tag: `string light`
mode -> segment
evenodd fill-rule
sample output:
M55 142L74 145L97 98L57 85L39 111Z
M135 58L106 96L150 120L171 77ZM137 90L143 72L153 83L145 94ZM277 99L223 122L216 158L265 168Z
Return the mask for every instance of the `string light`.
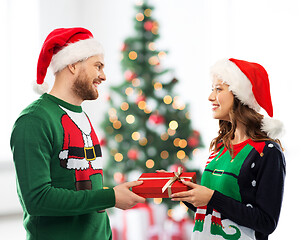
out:
M154 21L153 26L151 30L151 31L154 35L158 34L158 23Z
M131 51L130 53L129 51L129 57L132 61L133 60L137 59L137 53L135 51Z
M178 109L182 110L183 109L182 107L183 105L180 100L180 97L179 96L175 96L173 99L172 107L175 109ZM180 109L181 108L182 108L182 109Z
M142 13L137 13L136 16L136 20L139 21L143 21L144 19L144 14Z
M164 133L162 134L161 135L161 139L164 141L168 140L169 136L168 133Z
M173 213L173 209L169 209L167 212L168 217L171 218L172 218Z
M117 120L113 122L113 128L118 129L120 129L122 124L121 123L119 120Z
M114 156L115 156L116 153L118 153L117 149L111 149L110 152L111 155Z
M178 124L177 121L173 120L169 123L169 128L173 130L176 130L178 128Z
M127 111L129 108L129 104L127 102L123 102L121 105L121 109L124 111Z
M144 101L140 101L138 104L138 108L142 110L144 110L146 107L146 102Z
M119 118L115 115L116 116L111 116L109 117L109 121L113 123L114 122Z
M123 155L120 153L116 153L114 156L115 161L120 162L123 160Z
M179 147L180 138L175 138L173 142L173 143L175 147Z
M146 109L145 107L144 112L147 114L149 114L153 111L146 106Z
M162 51L158 53L158 57L161 58L167 57L166 56L167 54L163 51Z
M162 84L160 82L156 82L154 85L154 89L157 90L163 89L161 88L163 87Z
M158 24L155 20L153 23L153 25L150 31L155 35L158 33Z
M157 56L154 56L150 57L148 61L150 65L155 65L159 64L159 60Z
M155 198L153 199L154 203L158 205L162 203L162 198Z
M173 99L172 107L175 109L181 110L185 109L186 105L182 102L181 101L179 96L175 96Z
M172 106L174 109L178 109L178 106L175 101L174 103L173 101Z
M132 138L134 141L138 141L140 138L140 133L138 132L133 132L132 134Z
M179 107L178 109L180 110L184 110L186 106L183 102Z
M187 112L186 111L185 116L187 119L190 119L190 114L191 113Z
M143 5L143 1L142 0L138 0L136 3L137 6L142 6Z
M194 156L198 154L199 154L200 150L197 148L193 150L192 153Z
M147 138L143 137L145 138L141 138L139 141L139 143L141 146L145 146L148 142Z
M153 168L155 164L155 163L152 159L148 159L146 162L146 167L149 168Z
M150 17L152 13L152 10L150 9L146 9L144 10L144 14L146 17Z
M156 50L155 43L154 42L150 42L148 46L149 50L154 51Z
M115 137L115 141L118 142L122 142L123 138L124 137L120 134L116 134Z
M135 117L132 115L128 115L126 118L126 122L130 124L133 124L135 120Z
M165 151L162 151L160 155L162 159L166 159L170 156L169 155L168 151L164 150Z
M164 103L167 104L171 104L172 100L172 97L168 95L166 95L163 99Z
M176 155L177 155L177 158L182 159L184 159L186 155L184 151L183 150L179 150Z
M133 88L130 87L126 88L125 93L125 94L129 96L133 94Z
M117 112L115 108L110 108L108 112L109 116L113 116L117 114Z
M170 128L168 128L167 133L171 136L175 135L176 131Z
M140 80L137 78L135 78L132 80L132 84L135 88L136 87L140 86Z
M179 142L179 147L181 148L185 148L187 145L187 141L185 139L181 139Z

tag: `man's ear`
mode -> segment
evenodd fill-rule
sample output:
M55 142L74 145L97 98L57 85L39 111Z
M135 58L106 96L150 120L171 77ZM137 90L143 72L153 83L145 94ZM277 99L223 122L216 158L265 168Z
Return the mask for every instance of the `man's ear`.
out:
M77 73L76 72L76 67L77 69L76 63L72 63L74 64L69 64L67 67L69 71L73 74Z

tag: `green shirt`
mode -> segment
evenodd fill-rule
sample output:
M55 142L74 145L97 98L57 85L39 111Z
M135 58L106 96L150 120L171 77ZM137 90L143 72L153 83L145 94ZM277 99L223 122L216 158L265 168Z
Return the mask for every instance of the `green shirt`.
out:
M99 144L96 144L97 138L90 122L80 106L75 106L47 94L44 94L24 110L15 123L11 137L11 147L16 170L18 196L24 211L24 224L27 234L27 239L34 240L64 240L74 239L81 240L97 240L111 239L111 230L107 213L98 211L115 206L115 197L113 189L103 189L102 178L102 170L100 166L101 152Z

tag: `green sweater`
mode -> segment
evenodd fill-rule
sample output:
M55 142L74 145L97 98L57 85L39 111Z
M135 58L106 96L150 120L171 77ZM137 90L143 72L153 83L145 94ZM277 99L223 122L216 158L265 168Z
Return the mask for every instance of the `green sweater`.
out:
M219 151L212 153L208 161L201 180L201 185L205 186L215 191L207 206L202 206L197 208L195 216L195 224L193 232L192 240L199 240L203 239L214 240L226 239L235 240L267 240L269 235L276 229L278 222L282 203L286 170L285 157L280 147L276 142L270 141L264 141L258 142L248 139L241 143L233 145L233 156L232 158L227 148L222 146Z
M24 211L24 224L27 234L27 239L34 240L67 240L71 239L84 240L106 240L111 239L111 230L107 213L101 210L115 206L115 197L113 189L103 189L101 159L101 152L96 135L88 118L80 106L75 106L47 94L44 94L24 110L15 123L11 137L11 147L16 170L18 195Z

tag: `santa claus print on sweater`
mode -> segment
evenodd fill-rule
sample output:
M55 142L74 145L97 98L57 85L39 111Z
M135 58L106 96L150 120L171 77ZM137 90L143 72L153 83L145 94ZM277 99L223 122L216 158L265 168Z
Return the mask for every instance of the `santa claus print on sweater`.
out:
M102 165L102 161L101 157L102 155L101 150L98 139L95 133L90 121L87 116L84 112L79 113L71 111L62 107L61 108L67 113L62 116L61 120L62 126L64 130L64 139L62 149L59 154L60 164L63 168L75 170L76 190L92 189L92 184L90 179L90 175L99 174L103 175Z

